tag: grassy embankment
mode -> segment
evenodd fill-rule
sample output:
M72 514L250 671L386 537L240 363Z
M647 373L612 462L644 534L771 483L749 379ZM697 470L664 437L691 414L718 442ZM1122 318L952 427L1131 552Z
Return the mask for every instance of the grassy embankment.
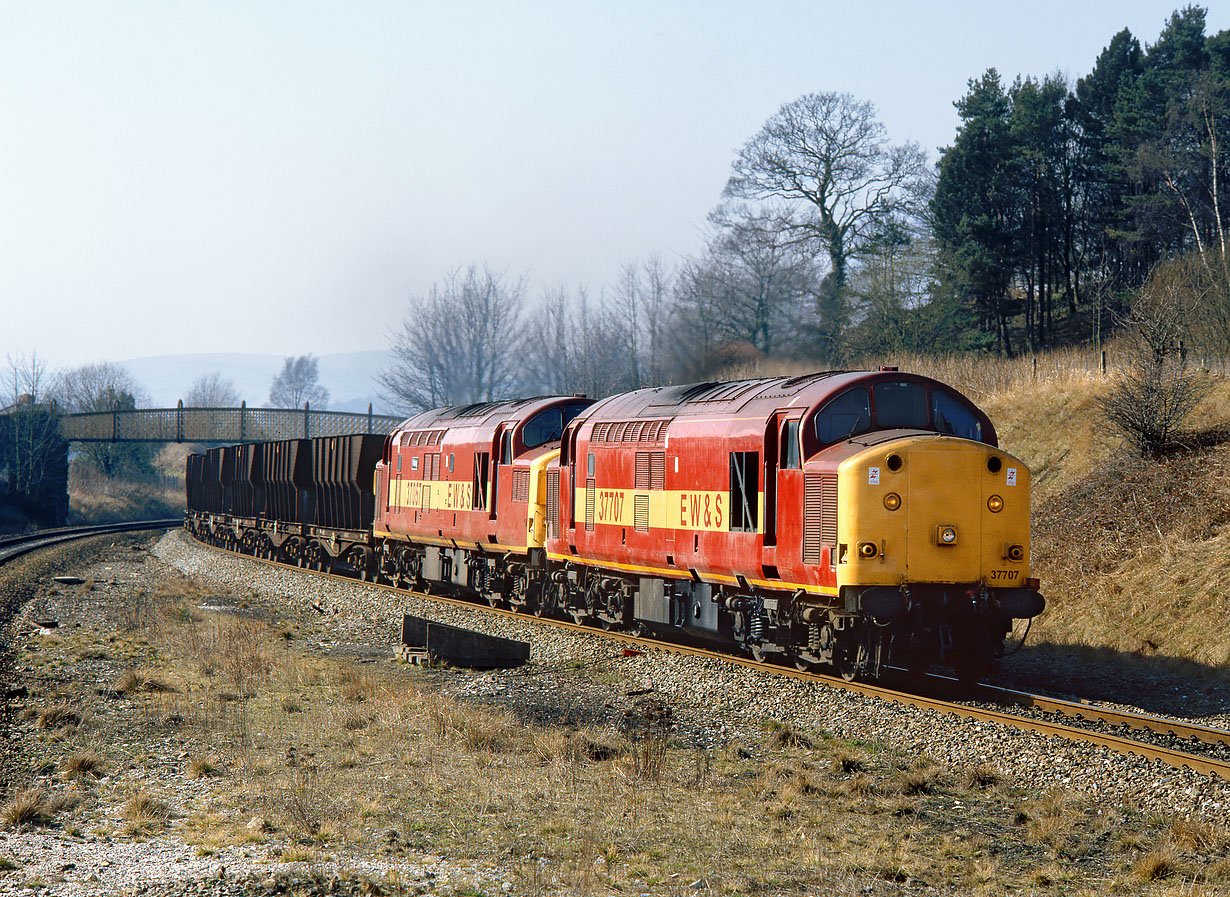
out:
M156 456L151 471L138 478L120 476L109 479L90 466L84 459L74 458L69 464L69 524L101 524L132 520L155 519L181 516L184 508L184 458L188 452L198 448L192 445L170 444L163 447Z

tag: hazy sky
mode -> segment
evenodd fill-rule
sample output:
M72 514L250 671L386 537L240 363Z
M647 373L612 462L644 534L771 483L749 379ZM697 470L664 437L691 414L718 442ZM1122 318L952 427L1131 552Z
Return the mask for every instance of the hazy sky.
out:
M1151 43L1178 2L1037 1L1024 6L987 2L558 2L174 2L0 1L0 356L36 351L56 366L164 354L216 352L326 353L384 348L406 312L406 298L471 261L527 278L536 292L558 284L601 290L622 263L658 251L670 262L699 250L706 215L719 198L734 152L781 104L809 91L843 91L875 103L893 141L917 140L932 153L952 140L965 82L995 65L1009 82L1016 74L1082 76L1120 27ZM1230 27L1230 4L1209 11L1208 34Z

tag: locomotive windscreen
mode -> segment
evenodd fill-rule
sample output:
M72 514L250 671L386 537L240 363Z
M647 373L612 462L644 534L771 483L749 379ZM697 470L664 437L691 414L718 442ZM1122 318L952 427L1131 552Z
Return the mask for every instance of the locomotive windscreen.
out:
M870 392L861 386L852 387L834 398L820 410L815 419L815 433L821 443L828 445L871 430L907 429L926 430L984 442L981 422L972 409L951 392L937 388L931 389L929 402L927 389L923 384L909 381L882 381L874 384Z

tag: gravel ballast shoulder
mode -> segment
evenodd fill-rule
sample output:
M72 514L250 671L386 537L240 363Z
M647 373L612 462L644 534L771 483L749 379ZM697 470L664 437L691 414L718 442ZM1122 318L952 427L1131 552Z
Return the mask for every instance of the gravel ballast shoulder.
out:
M758 741L767 719L855 740L880 743L905 755L930 757L955 771L988 765L1011 782L1035 788L1065 788L1108 805L1132 804L1148 810L1223 822L1230 807L1230 783L1097 747L935 713L722 662L657 649L627 658L618 644L600 637L460 607L359 584L342 583L229 556L194 544L179 532L162 539L154 553L183 573L230 587L244 587L279 596L291 606L325 608L333 617L339 643L360 643L391 652L398 637L401 612L531 643L531 663L518 670L482 674L468 679L471 694L516 696L509 700L558 705L549 693L576 687L570 672L582 664L587 671L599 666L610 674L603 703L617 709L628 704L628 692L650 689L674 705L681 732L704 748L739 740ZM600 688L586 675L587 689Z

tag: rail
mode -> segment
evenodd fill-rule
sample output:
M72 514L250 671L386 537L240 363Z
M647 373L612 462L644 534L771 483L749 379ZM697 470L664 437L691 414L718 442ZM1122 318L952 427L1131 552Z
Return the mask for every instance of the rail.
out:
M173 528L182 525L182 520L175 518L162 519L90 526L70 527L36 531L31 533L0 537L0 565L32 551L91 536L150 529Z

